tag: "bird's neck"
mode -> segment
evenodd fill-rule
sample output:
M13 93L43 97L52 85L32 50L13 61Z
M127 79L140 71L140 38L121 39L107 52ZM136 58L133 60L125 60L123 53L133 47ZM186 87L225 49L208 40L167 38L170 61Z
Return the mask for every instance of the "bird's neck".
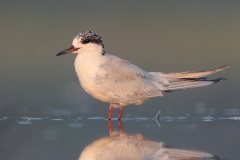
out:
M94 78L96 75L99 69L99 67L102 63L104 58L105 57L103 53L104 51L102 47L89 47L88 49L82 50L81 49L81 53L78 54L75 60L75 69L77 73L78 77L80 80L84 78Z

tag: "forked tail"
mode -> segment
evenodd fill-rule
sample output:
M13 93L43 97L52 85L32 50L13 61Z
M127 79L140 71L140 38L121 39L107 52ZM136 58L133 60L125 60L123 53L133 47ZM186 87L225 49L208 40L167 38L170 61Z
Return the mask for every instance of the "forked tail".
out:
M185 89L200 87L209 85L226 79L223 78L209 79L203 76L206 76L223 70L231 66L227 65L224 65L226 66L223 66L211 69L194 72L190 71L183 72L169 73L161 73L161 77L166 79L169 83L168 84L164 84L165 89L162 91L167 92L168 92Z

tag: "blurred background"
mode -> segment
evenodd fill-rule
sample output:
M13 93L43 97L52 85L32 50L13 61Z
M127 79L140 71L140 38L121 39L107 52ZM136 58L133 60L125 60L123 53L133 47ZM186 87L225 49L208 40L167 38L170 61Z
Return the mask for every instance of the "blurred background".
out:
M229 80L208 87L168 94L164 97L152 99L141 106L126 108L126 113L137 116L153 116L160 109L167 114L223 114L226 109L240 109L239 97L240 41L240 1L206 1L153 1L149 2L141 1L99 1L95 0L85 1L66 1L60 0L44 1L34 1L26 0L21 2L17 1L0 1L0 45L0 114L5 115L14 115L25 114L40 115L53 113L70 115L75 114L86 114L106 116L109 105L95 100L84 92L80 85L74 69L74 63L75 55L68 55L59 57L55 56L58 52L70 46L73 38L81 31L92 30L103 37L106 51L129 61L148 71L171 72L193 70L201 70L228 64L233 67L215 75L212 77L224 77Z
M209 0L193 1L180 0L162 1L157 0L149 1L134 0L130 1L91 0L85 1L44 0L38 1L27 0L21 1L11 0L13 1L1 0L0 5L0 125L0 155L2 159L76 159L83 148L92 141L108 134L107 121L101 121L108 116L109 104L94 99L85 92L80 85L74 69L74 60L76 55L55 56L58 52L70 46L74 37L81 31L91 30L102 36L106 51L129 61L148 71L170 72L203 70L227 64L233 67L211 76L211 78L224 77L228 80L206 87L166 94L166 96L152 99L139 106L125 107L123 118L153 118L161 109L160 117L168 117L165 122L161 123L162 128L158 128L154 121L137 122L133 121L124 122L124 128L131 133L139 133L155 141L162 141L173 146L210 152L231 159L239 159L239 146L240 86L240 62L240 1ZM214 117L235 117L234 121L225 121L214 119ZM174 117L193 118L193 121L179 122ZM90 117L100 119L99 121L82 121ZM118 116L115 110L114 117Z

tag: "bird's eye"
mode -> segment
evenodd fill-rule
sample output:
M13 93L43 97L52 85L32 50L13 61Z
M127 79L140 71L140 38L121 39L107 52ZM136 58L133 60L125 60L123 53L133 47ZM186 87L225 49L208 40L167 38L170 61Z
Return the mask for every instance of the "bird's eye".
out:
M85 41L84 39L82 43L85 44L89 43L91 41L89 39L85 39Z

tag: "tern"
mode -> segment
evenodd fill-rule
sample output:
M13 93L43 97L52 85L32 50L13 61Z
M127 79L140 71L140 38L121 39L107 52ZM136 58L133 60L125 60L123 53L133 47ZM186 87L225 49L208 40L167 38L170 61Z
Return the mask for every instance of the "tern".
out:
M99 138L95 140L90 144L85 147L82 151L79 157L79 160L225 160L218 156L208 153L200 151L181 149L170 147L162 142L154 141L146 138L142 135L137 133L138 134L128 134L123 132L121 121L120 121L119 132L113 130L109 132L111 134L108 136Z
M131 104L140 105L146 100L153 97L163 96L167 92L199 87L206 86L224 80L224 78L209 79L204 76L206 76L221 71L231 66L225 65L220 67L199 71L171 72L173 73L153 72L148 72L129 62L106 52L104 46L101 36L91 31L85 31L79 33L73 40L72 45L68 48L58 53L57 56L63 55L69 53L73 53L77 54L75 61L75 69L81 85L85 91L97 99L104 102L110 103L108 119L111 120L114 108L120 108L119 113L118 120L121 120L123 112L123 107Z

